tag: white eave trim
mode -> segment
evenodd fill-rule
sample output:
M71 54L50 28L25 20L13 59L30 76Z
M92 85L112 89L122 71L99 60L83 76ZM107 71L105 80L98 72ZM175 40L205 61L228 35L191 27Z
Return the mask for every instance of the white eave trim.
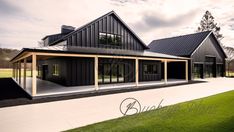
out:
M193 52L190 56L190 57L194 55L193 54L202 46L200 45L204 45L203 44L208 37L209 37L212 32L212 30L201 43Z

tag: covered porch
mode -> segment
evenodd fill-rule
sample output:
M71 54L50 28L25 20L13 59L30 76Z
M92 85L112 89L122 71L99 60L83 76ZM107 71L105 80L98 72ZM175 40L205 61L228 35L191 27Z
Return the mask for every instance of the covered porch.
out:
M38 78L36 79L37 85L37 89L35 97L49 96L60 95L68 94L79 93L95 92L95 86L91 85L85 86L69 86L71 87L63 86L61 85L53 82L44 80ZM103 84L99 85L99 91L109 91L113 90L130 89L136 89L134 81L133 83L126 83L108 84ZM163 86L167 85L176 84L186 83L187 81L183 79L168 79L166 85L164 80L158 81L139 82L138 88L150 86ZM32 95L32 77L26 77L26 83L27 81L26 88L24 89L28 94Z
M100 90L122 89L123 88L139 88L149 86L156 86L161 85L176 84L188 82L188 58L161 58L148 55L149 56L129 56L109 55L85 54L63 53L53 53L43 52L24 52L12 60L13 64L13 77L16 82L27 92L33 97L49 95L67 94L71 93L94 92ZM38 73L37 66L38 60L50 58L51 57L79 57L94 58L94 85L80 86L68 86L70 87L59 85L59 84L37 78ZM134 71L135 76L134 82L123 83L107 84L99 84L98 72L99 58L125 59L129 59L134 60L135 64ZM162 62L163 66L163 78L159 81L139 81L139 60L153 60ZM177 62L183 63L184 67L184 73L185 73L183 78L168 78L168 63L172 63ZM26 71L31 71L30 76L26 76Z

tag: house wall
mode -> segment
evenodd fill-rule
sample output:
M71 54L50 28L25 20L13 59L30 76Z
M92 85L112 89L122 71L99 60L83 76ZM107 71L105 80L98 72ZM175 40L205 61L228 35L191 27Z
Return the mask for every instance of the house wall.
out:
M191 69L192 73L194 69L194 64L202 64L203 66L203 74L202 72L203 78L205 77L205 73L207 69L205 68L206 62L205 58L208 57L215 57L215 60L214 71L216 77L217 68L216 70L217 65L215 64L222 64L223 66L223 73L222 77L224 75L225 71L225 57L217 43L213 35L210 35L203 43L195 52L195 53L191 55L192 63ZM192 75L192 78L194 78L194 75Z
M66 63L67 63L65 58L51 58L51 59L38 61L38 65L40 69L38 70L42 71L43 64L44 65L48 65L48 72L46 74L46 79L44 79L50 81L63 85L67 85L67 67ZM53 64L57 64L59 65L58 69L59 71L59 75L57 76L53 75ZM37 77L42 78L42 76L39 76Z
M161 80L161 61L154 61L144 60L140 60L139 63L139 81L156 81ZM156 74L145 74L144 72L143 65L146 64L150 64L157 65L157 69L158 73Z
M124 26L124 24L119 21L116 16L112 14L113 15L108 15L101 18L96 21L93 22L78 30L69 37L67 39L67 45L70 46L92 47L98 47L105 48L118 49L137 50L144 50L145 48L142 44L136 37L128 28ZM99 32L106 33L114 34L122 36L121 37L121 44L119 45L112 45L110 44L106 45L102 44L99 43Z
M222 56L222 52L217 44L215 44L216 42L212 36L209 36L203 43L195 52L191 57L194 63L195 62L205 62L205 56L212 56L216 57L216 62L219 63L224 63L224 59L225 61L223 54Z
M75 86L90 85L94 85L94 59L92 58L84 58L68 57L66 58L67 74L67 86Z
M167 74L168 79L185 79L185 73L186 75L185 70L185 62L168 62L167 67L168 71L167 72L168 76Z
M124 64L124 82L134 82L135 80L135 64L134 60L126 59L111 59L103 58L99 58L99 64L103 63L118 64Z

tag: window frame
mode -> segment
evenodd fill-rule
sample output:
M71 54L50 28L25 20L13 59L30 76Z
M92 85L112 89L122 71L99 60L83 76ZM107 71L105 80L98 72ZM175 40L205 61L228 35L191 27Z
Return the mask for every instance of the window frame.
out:
M152 75L159 74L158 64L146 63L144 64L143 65L143 74L146 75Z
M103 32L99 32L98 37L98 42L100 45L115 46L121 46L122 44L122 35L113 33ZM107 39L105 40L101 40L101 36L103 36L104 39ZM104 41L105 42L100 42L100 41ZM118 37L118 41L117 39Z
M55 76L59 76L59 65L57 64L53 64L52 67L52 75Z

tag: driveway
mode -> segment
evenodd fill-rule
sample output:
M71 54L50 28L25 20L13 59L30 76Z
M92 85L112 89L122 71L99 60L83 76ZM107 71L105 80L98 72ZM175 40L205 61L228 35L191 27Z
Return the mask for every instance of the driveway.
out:
M177 103L195 99L208 96L227 91L234 90L234 78L217 78L215 79L207 79L202 81L208 81L204 83L199 83L169 87L139 91L130 92L99 96L67 100L51 102L36 104L16 106L12 107L0 108L0 131L5 131L9 132L20 131L26 132L27 131L60 131L82 126L90 124L123 116L119 109L120 104L123 100L127 98L132 97L138 100L142 106L149 106L158 105L163 98L162 106L165 106Z

